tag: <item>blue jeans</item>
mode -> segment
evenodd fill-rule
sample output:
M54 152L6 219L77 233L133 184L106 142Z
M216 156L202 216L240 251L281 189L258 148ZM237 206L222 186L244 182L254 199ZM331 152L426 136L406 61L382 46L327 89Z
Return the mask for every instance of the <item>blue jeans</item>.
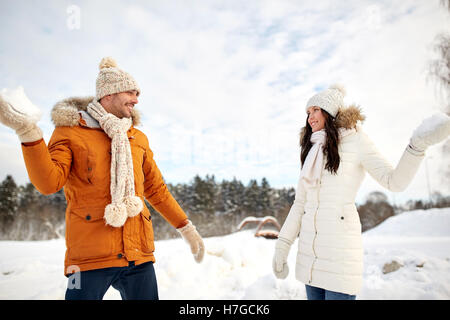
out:
M351 295L343 293L337 292L332 291L307 285L305 285L306 287L307 300L354 300L356 299L356 295Z
M154 269L152 261L135 266L134 261L131 261L127 267L115 267L85 271L78 272L70 276L65 296L65 300L101 300L111 285L119 291L123 300L158 300L158 294L157 283Z

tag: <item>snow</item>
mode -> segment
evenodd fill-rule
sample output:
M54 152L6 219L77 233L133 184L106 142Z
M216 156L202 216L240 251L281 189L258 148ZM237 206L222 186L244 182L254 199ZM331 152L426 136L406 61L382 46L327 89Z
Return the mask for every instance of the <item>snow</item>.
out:
M22 86L20 86L15 89L10 89L4 88L0 90L0 94L5 101L10 104L14 111L26 115L30 118L35 122L39 121L42 115L41 110L37 107L30 101L26 95Z
M361 296L370 299L450 299L450 208L440 209L421 210L406 212L388 219L378 226L366 232L363 237L365 252L365 260L364 285ZM382 270L384 264L395 260L403 265L399 270L383 275Z
M262 300L267 299L306 299L304 285L294 278L296 242L288 258L290 273L286 280L278 280L273 276L271 264L275 244L274 240L254 237L254 230L243 230L227 236L205 238L206 253L203 263L197 264L194 260L187 245L181 238L156 242L156 269L160 299L229 299L233 300L248 299ZM363 234L364 250L364 278L362 291L356 299L450 299L450 208L406 212L388 219L378 226ZM28 241L24 242L0 241L0 299L63 299L67 282L62 272L65 249L64 239L47 241ZM395 272L383 274L383 266L394 261L403 266ZM111 287L105 295L104 299L120 299L120 294Z
M436 128L443 128L441 129L447 128L446 132L448 134L450 123L450 117L444 113L440 112L438 112L433 115L423 120L421 124L416 128L414 132L414 136L423 137L436 130Z

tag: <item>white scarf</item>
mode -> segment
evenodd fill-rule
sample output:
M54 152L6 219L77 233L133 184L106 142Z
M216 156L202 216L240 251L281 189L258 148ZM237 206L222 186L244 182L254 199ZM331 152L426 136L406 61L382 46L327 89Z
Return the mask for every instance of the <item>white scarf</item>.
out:
M321 172L323 167L323 157L324 159L323 150L323 146L325 142L326 137L326 133L325 129L312 133L310 140L313 144L304 162L300 175L300 179L303 179L305 183L311 187L315 187L320 179Z
M132 124L131 118L124 118L120 119L105 110L101 104L94 99L87 107L87 112L95 119L99 122L100 126L111 139L111 171L110 190L112 202L105 207L104 217L106 224L116 227L123 226L128 217L133 217L140 213L144 207L141 199L135 195L133 166L133 162L130 145L127 133Z
M326 137L326 132L324 128L322 130L314 132L311 136L310 140L313 144L306 158L301 171L300 175L300 179L303 179L306 184L311 187L317 186L317 185L320 180L324 160L323 147L325 143ZM338 128L340 139L356 131L353 127L352 129Z

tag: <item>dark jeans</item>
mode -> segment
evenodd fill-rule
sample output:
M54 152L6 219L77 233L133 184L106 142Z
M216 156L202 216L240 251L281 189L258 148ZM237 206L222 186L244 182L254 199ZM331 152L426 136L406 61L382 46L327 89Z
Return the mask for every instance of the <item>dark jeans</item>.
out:
M307 300L354 300L356 299L356 295L351 295L343 293L337 292L332 291L307 285L305 285L306 287Z
M129 266L125 267L115 267L78 272L70 276L65 296L65 300L101 300L108 289L111 285L119 291L123 300L158 300L158 294L157 283L154 269L153 262L147 262L135 267L134 262L130 262Z

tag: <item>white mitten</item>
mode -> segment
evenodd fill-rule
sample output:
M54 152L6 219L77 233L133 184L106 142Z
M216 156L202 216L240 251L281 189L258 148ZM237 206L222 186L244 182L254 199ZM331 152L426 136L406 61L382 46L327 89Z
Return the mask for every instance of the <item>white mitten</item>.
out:
M203 241L201 237L194 226L191 221L188 221L188 224L181 228L176 229L181 235L184 240L190 245L192 253L196 262L199 263L203 261L204 253L205 249Z
M26 96L22 87L18 87L17 89L13 90L2 89L0 92L0 122L9 127L15 130L21 142L33 142L41 139L43 136L41 129L35 123L40 119L41 113L39 109L32 104Z
M276 243L275 247L275 251L272 263L273 271L275 275L278 279L284 279L288 276L289 270L287 263L287 259L291 245L283 239L279 238Z
M450 117L443 113L437 113L432 116L423 120L421 124L415 129L410 140L410 146L415 150L420 152L424 152L429 146L436 144L445 140L450 134Z

